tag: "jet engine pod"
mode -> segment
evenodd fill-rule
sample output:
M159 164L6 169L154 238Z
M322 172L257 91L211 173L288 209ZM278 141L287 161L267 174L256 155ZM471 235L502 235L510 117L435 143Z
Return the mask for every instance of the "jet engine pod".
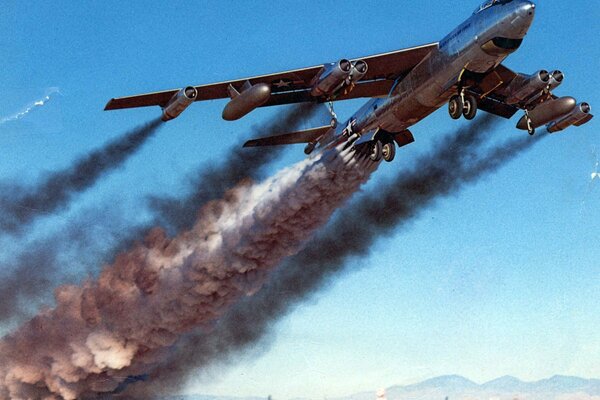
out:
M163 114L161 119L164 121L167 121L175 118L181 114L197 97L198 93L195 87L189 86L182 89L174 95L163 109Z
M232 100L227 103L222 113L222 117L224 120L231 121L239 119L268 101L271 95L271 89L269 85L264 83L261 83L251 86L239 93L230 86L230 93L232 93Z
M554 100L550 100L540 104L536 108L529 112L529 117L531 121L531 126L534 128L544 125L552 121L555 121L573 111L576 105L576 101L573 97L567 96ZM523 130L527 130L527 116L523 116L519 121L516 128Z
M343 59L338 62L325 65L323 67L319 73L315 78L311 93L312 97L328 96L332 96L343 87L350 75L353 67L351 62L347 59Z
M509 104L515 104L523 102L538 94L547 87L550 81L550 74L545 70L541 70L523 80L525 81L515 79L514 83L509 85L508 90L510 94L505 101Z
M547 131L550 133L554 133L563 130L572 125L581 125L589 121L592 117L590 113L592 109L588 103L583 102L578 105L575 109L565 116L557 120L550 123L547 127Z
M352 82L357 82L364 77L368 70L368 67L367 63L363 60L358 60L353 62L352 63L352 67L351 71L349 75L351 83Z
M554 70L550 75L550 79L549 86L550 90L552 90L556 88L562 83L564 79L564 75L561 71L557 70Z

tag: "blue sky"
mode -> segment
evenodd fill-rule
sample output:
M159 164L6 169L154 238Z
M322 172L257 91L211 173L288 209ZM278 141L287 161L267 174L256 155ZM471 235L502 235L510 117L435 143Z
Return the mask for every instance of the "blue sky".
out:
M429 209L410 225L378 243L369 257L356 260L348 272L276 325L276 335L269 349L243 358L237 365L214 369L193 381L187 391L218 394L328 397L420 380L441 374L458 373L482 382L508 373L529 380L561 373L600 378L600 244L600 180L590 181L600 150L600 135L596 119L585 126L554 135L486 179ZM0 180L34 181L42 172L67 166L72 160L160 113L157 108L108 112L101 111L111 97L244 77L372 54L437 41L472 13L479 2L377 2L217 2L58 2L30 4L8 0L0 21L0 89L0 120L22 111L57 87L50 101L18 120L0 125ZM222 100L191 106L181 117L167 124L124 168L106 178L76 201L68 211L39 224L32 237L58 228L80 214L116 203L134 219L144 218L143 195L185 192L185 178L204 163L228 157L227 149L244 138L252 126L275 116L276 109L262 109L235 123L221 121ZM528 74L540 69L561 69L567 77L556 93L573 96L600 109L600 88L595 75L600 57L600 9L594 1L539 1L533 26L522 47L504 63L511 68ZM463 123L450 120L444 108L412 128L417 142L400 150L394 163L382 166L366 190L375 190L377 182L395 173L428 148L429 142ZM493 136L500 138L526 134L514 129L518 117L500 123ZM272 170L303 158L302 147L292 149ZM364 100L339 104L335 110L345 118ZM3 259L21 245L5 245Z

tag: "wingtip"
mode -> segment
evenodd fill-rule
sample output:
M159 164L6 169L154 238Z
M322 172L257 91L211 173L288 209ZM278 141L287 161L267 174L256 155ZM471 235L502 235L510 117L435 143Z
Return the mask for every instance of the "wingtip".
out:
M113 98L111 98L106 104L104 108L104 111L110 110L114 109L112 107L112 104L115 99Z

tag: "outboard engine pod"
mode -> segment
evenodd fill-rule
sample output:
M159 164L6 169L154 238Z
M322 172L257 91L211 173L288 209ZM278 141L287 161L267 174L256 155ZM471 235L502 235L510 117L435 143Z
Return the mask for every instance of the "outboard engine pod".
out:
M550 123L547 127L547 131L550 133L554 133L563 130L572 125L580 125L587 122L592 118L590 114L591 110L590 104L584 102L579 104L572 112L561 118L557 120Z
M161 119L164 121L167 121L175 118L181 114L197 97L198 93L195 87L189 86L182 89L178 92L170 99L168 103L163 109L163 114Z

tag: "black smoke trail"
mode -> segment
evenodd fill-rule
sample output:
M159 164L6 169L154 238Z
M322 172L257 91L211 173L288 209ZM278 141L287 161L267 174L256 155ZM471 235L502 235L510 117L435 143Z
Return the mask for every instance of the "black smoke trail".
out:
M102 177L122 165L132 155L136 153L157 130L162 123L159 118L135 129L81 158L64 170L52 172L42 178L41 182L32 187L24 187L18 184L1 184L0 189L0 231L5 233L14 234L20 233L39 218L64 210L69 204L74 196L90 188Z
M37 241L26 247L11 264L3 266L4 273L0 275L0 322L23 319L32 314L36 305L49 301L52 287L65 282L65 262L59 260L68 248L83 249L79 253L86 256L86 265L96 265L88 273L95 273L102 263L108 263L122 250L130 247L136 241L141 241L152 227L159 225L172 232L188 229L195 219L199 209L210 200L221 198L226 191L244 179L259 180L265 168L282 153L283 147L250 148L245 150L239 144L230 149L230 157L213 165L200 166L189 184L191 191L179 197L151 197L150 203L154 216L150 223L139 226L127 226L123 218L113 212L109 217L100 215L104 210L88 216L71 222L64 229L42 240ZM319 106L311 103L294 106L263 125L254 127L248 137L269 136L297 129L306 120L314 115ZM93 232L92 227L97 230L108 223L119 229L103 230L100 234ZM75 256L76 262L80 263L83 256ZM97 249L91 256L90 249Z
M170 362L151 372L151 382L133 388L137 395L152 397L155 391L180 387L197 368L208 367L215 363L232 361L243 352L268 343L273 323L324 286L335 276L347 268L349 258L367 255L377 239L395 232L440 200L456 193L466 186L493 172L537 142L538 138L518 138L479 154L478 147L486 137L492 124L492 117L485 116L476 121L464 131L444 139L428 154L417 160L409 171L402 171L393 179L380 187L386 188L375 193L364 195L340 212L336 218L319 234L307 243L302 251L285 262L258 293L244 300L233 309L209 332L199 332L189 336L177 345Z
M13 258L2 263L0 277L0 324L20 322L35 313L40 304L48 303L51 299L52 290L59 282L78 281L81 274L89 274L102 264L108 262L106 252L127 228L127 221L116 210L107 208L101 209L87 209L79 216L69 221L66 225L49 236L31 241Z

